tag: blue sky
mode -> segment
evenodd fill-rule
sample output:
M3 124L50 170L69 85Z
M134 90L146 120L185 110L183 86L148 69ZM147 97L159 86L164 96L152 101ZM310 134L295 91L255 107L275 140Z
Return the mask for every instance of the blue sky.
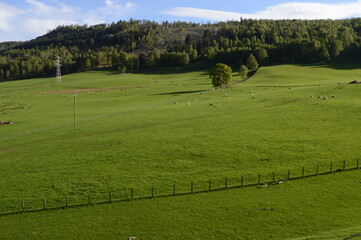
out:
M339 19L355 17L361 17L361 0L311 0L307 1L301 0L219 0L215 1L211 0L101 0L97 1L65 0L0 0L0 42L7 41L20 41L33 39L60 25L76 24L80 25L116 22L120 20L139 19L144 19L158 21L172 21L176 20L198 22L210 22L232 20L237 20L241 17L257 19Z

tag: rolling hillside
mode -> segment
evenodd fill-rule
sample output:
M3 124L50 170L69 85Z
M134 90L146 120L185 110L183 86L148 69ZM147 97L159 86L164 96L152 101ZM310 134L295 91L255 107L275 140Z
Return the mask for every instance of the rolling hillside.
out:
M151 186L165 194L171 192L173 184L177 184L179 191L186 191L191 181L199 188L207 188L207 180L213 180L215 187L222 184L226 176L232 186L243 176L250 181L256 181L257 173L270 180L272 172L283 178L289 168L293 174L305 167L306 174L314 173L316 164L322 170L328 169L331 161L338 170L344 160L353 165L359 157L360 141L360 84L346 84L361 77L360 65L348 63L320 63L312 65L282 65L263 67L251 78L244 83L218 90L212 90L207 68L201 67L176 68L143 73L121 74L105 71L92 71L64 76L62 85L55 83L55 79L45 78L1 83L0 121L13 121L14 125L1 125L0 142L1 185L0 212L20 210L22 200L26 200L27 207L41 207L43 197L49 199L49 207L63 204L65 194L75 203L86 202L88 194L95 195L112 190L116 197L129 196L129 189L134 188L136 196L148 195ZM353 171L301 180L264 188L255 187L211 193L70 209L0 216L1 225L5 227L0 232L4 239L48 239L66 234L67 239L122 239L134 235L142 239L158 239L162 237L170 239L312 239L336 239L361 232L357 217L359 212L358 202L359 172ZM76 100L76 130L73 129L74 99L73 93L77 93ZM235 74L233 81L241 80Z

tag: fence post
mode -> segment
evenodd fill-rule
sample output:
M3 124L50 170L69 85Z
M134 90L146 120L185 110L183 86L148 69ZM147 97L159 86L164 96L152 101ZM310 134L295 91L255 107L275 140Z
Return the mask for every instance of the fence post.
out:
M193 182L191 182L191 193L193 193Z
M302 171L302 179L304 177L305 169L303 166Z
M211 180L209 180L209 191L211 191Z
M151 196L153 199L154 195L154 186L152 186L151 189Z
M23 213L25 209L25 202L26 201L22 200L22 209L21 207L22 211Z
M108 198L110 204L112 201L112 195L110 190L108 193Z
M44 196L43 201L43 206L45 210L46 208L46 198Z
M229 187L228 186L228 180L229 179L225 178L225 188Z
M177 185L173 184L173 195L176 195L176 186Z
M65 195L65 199L66 207L68 207L68 197L69 196Z
M134 197L134 189L132 188L130 189L131 193L131 199L135 198Z
M319 167L320 166L316 165L316 175L320 174L319 173Z
M287 178L289 181L290 179L290 169L288 169Z
M346 166L346 161L344 159L343 164L343 172L345 170Z
M258 184L262 183L261 182L261 174L259 172L258 177Z
M331 161L330 168L330 173L332 173L333 169L333 163Z

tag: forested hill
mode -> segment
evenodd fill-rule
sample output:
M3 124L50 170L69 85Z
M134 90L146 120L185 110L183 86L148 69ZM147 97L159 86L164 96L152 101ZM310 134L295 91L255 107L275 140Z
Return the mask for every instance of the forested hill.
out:
M21 42L11 41L13 42L4 42L0 43L0 51L3 50L10 49L19 45L23 43Z
M255 20L243 19L239 21L223 22L212 24L202 24L179 22L167 22L159 23L148 21L122 21L108 25L104 24L92 26L60 26L45 35L30 41L11 45L0 45L7 47L0 48L0 82L14 79L54 75L54 59L58 54L63 60L63 72L67 73L85 70L89 68L107 67L116 68L122 71L165 66L178 66L187 65L200 60L205 60L211 62L221 62L229 64L241 64L252 53L261 64L303 61L325 60L340 56L361 58L361 18L341 20Z

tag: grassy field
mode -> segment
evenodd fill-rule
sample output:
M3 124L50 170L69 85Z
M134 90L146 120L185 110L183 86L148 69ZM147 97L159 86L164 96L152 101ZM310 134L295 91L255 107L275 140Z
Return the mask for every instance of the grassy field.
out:
M361 85L344 84L361 78L360 65L336 63L309 65L281 65L262 68L247 82L224 89L212 91L207 69L175 69L150 73L118 74L102 71L89 72L63 76L63 84L56 84L54 79L36 79L0 83L0 121L14 121L13 125L0 126L0 184L1 188L0 211L19 210L21 200L26 199L28 204L41 205L42 196L54 200L54 206L66 195L79 202L89 194L111 191L121 196L129 196L129 188L136 188L136 195L148 194L151 186L170 194L174 184L185 190L193 180L199 188L206 188L209 179L216 181L229 177L231 184L242 176L255 181L257 173L269 179L272 171L283 178L288 169L299 173L304 166L307 173L313 173L317 164L322 169L327 169L332 161L338 169L344 160L354 164L359 157L360 135ZM0 233L7 239L57 239L60 233L68 232L68 240L100 236L93 239L121 239L132 234L138 234L143 239L182 239L186 238L209 239L213 236L217 239L276 239L299 238L329 239L335 234L341 236L360 231L356 215L359 211L357 191L359 172L302 181L260 191L256 188L224 191L196 196L187 196L76 209L0 217L5 227ZM240 211L260 208L269 204L281 211L257 211L243 215L235 215ZM73 130L73 93L77 93L77 130ZM49 223L49 228L44 228L41 221L30 222L38 217ZM70 227L71 223L84 229L78 235L73 232L79 227ZM347 193L348 201L339 198L343 191ZM37 225L43 234L32 233ZM72 222L82 217L86 219L84 223ZM208 226L212 229L208 238ZM241 80L235 75L233 80ZM229 219L227 213L232 213Z
M125 202L85 207L70 208L63 210L29 213L6 216L0 216L1 232L1 239L127 239L131 236L136 236L140 239L281 239L308 239L321 240L342 239L361 232L361 228L359 219L361 208L359 202L361 195L359 190L361 171L340 173L290 182L266 188L252 188L236 189L202 194Z

